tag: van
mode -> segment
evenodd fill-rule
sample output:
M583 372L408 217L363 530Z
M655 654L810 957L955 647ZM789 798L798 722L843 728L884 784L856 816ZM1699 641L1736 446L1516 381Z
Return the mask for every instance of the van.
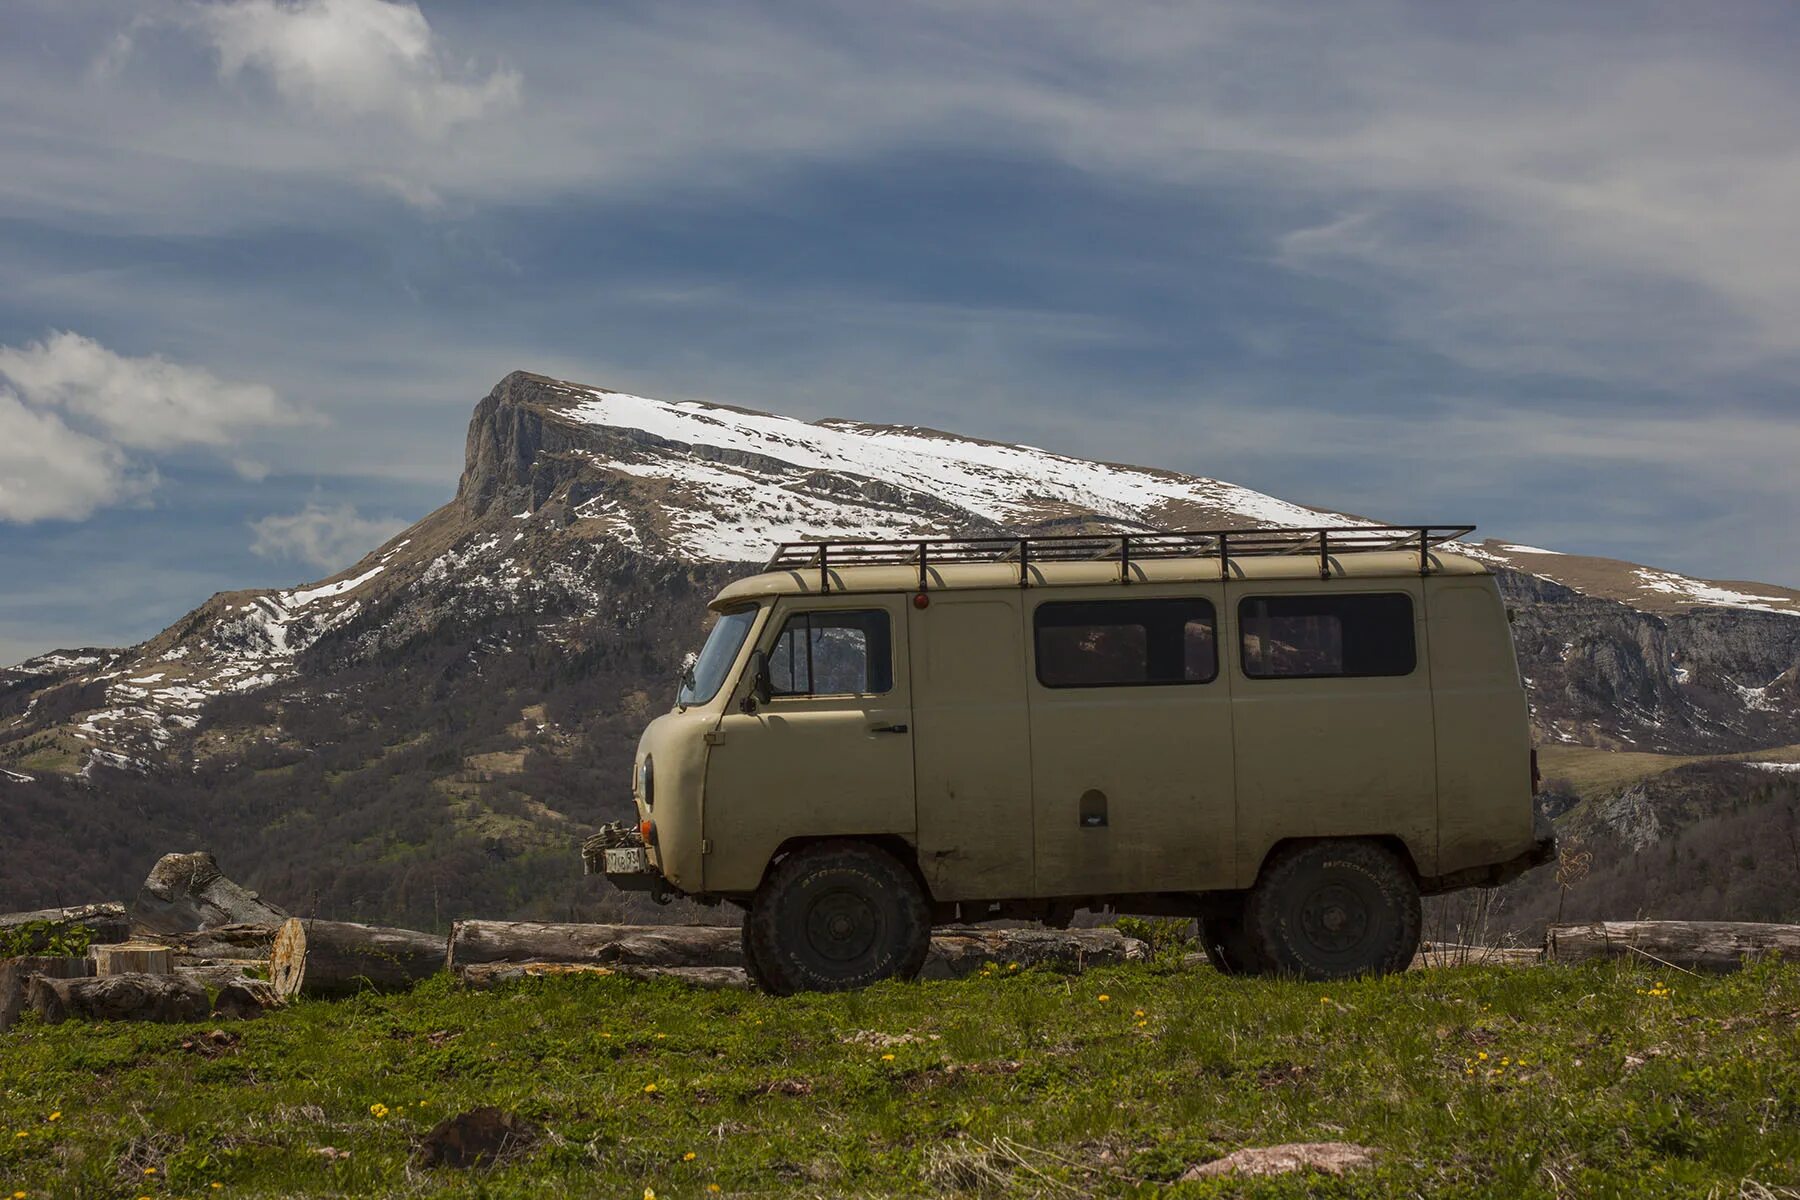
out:
M1370 527L781 543L764 571L729 584L712 601L716 624L680 682L674 708L643 732L632 778L638 825L612 827L588 843L588 863L620 887L744 906L744 960L754 980L775 993L848 988L919 972L933 924L1006 918L1065 925L1079 909L1198 917L1210 960L1223 971L1327 979L1405 969L1420 940L1420 896L1503 882L1550 857L1554 841L1532 802L1538 779L1524 690L1500 593L1488 567L1445 548L1472 526Z

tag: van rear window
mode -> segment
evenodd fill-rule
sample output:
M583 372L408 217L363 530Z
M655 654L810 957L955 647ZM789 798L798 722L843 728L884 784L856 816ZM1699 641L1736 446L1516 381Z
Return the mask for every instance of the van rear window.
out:
M1037 678L1045 687L1064 688L1194 684L1211 682L1217 673L1216 617L1213 605L1201 597L1126 601L1082 602L1050 602L1039 605L1034 614Z
M1411 598L1404 593L1318 594L1244 598L1238 608L1241 659L1244 673L1251 678L1294 678L1400 676L1412 673L1417 663Z

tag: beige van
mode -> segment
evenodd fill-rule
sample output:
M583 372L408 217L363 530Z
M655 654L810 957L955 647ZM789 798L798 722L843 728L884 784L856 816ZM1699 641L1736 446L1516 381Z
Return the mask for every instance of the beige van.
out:
M1403 969L1419 942L1421 895L1501 882L1550 857L1552 838L1533 812L1536 771L1523 688L1497 583L1484 565L1445 550L1470 527L1364 527L781 544L765 571L727 586L711 604L719 617L666 713L640 739L633 786L640 826L615 828L589 844L589 864L623 887L745 906L745 958L757 982L776 992L854 987L920 970L932 924L1008 917L1065 924L1078 908L1200 917L1209 955L1222 970L1330 978Z

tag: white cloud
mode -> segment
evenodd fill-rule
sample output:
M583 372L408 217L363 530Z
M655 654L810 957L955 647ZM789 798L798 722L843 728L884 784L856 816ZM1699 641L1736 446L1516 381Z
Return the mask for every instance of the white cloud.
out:
M416 4L391 0L237 0L194 8L191 19L218 52L221 75L233 80L250 69L262 72L285 100L341 122L373 117L396 121L419 135L436 141L457 127L518 102L518 74L500 67L484 77L455 78L440 54L431 27Z
M328 571L347 566L407 526L406 520L389 517L364 518L353 505L345 504L329 507L311 503L297 513L268 516L249 523L255 535L251 549L258 556L302 561Z
M123 357L91 339L67 331L21 347L0 346L0 376L9 386L0 389L0 521L28 522L46 519L83 519L98 509L147 495L157 484L157 473L140 455L196 446L225 451L251 431L296 423L303 418L265 385L224 381L202 368L172 363L158 356Z
M0 521L29 522L46 519L83 519L98 509L142 494L154 480L132 470L121 450L71 428L55 414L30 409L12 392L0 387Z

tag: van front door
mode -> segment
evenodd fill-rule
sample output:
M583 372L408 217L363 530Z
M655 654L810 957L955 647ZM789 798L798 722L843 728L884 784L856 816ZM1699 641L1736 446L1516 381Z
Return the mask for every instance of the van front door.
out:
M704 804L704 887L713 892L753 891L770 858L784 841L796 836L914 835L915 827L912 721L905 610L898 596L832 596L780 602L758 643L769 659L771 697L743 712L749 681L741 682L714 735L708 758Z

